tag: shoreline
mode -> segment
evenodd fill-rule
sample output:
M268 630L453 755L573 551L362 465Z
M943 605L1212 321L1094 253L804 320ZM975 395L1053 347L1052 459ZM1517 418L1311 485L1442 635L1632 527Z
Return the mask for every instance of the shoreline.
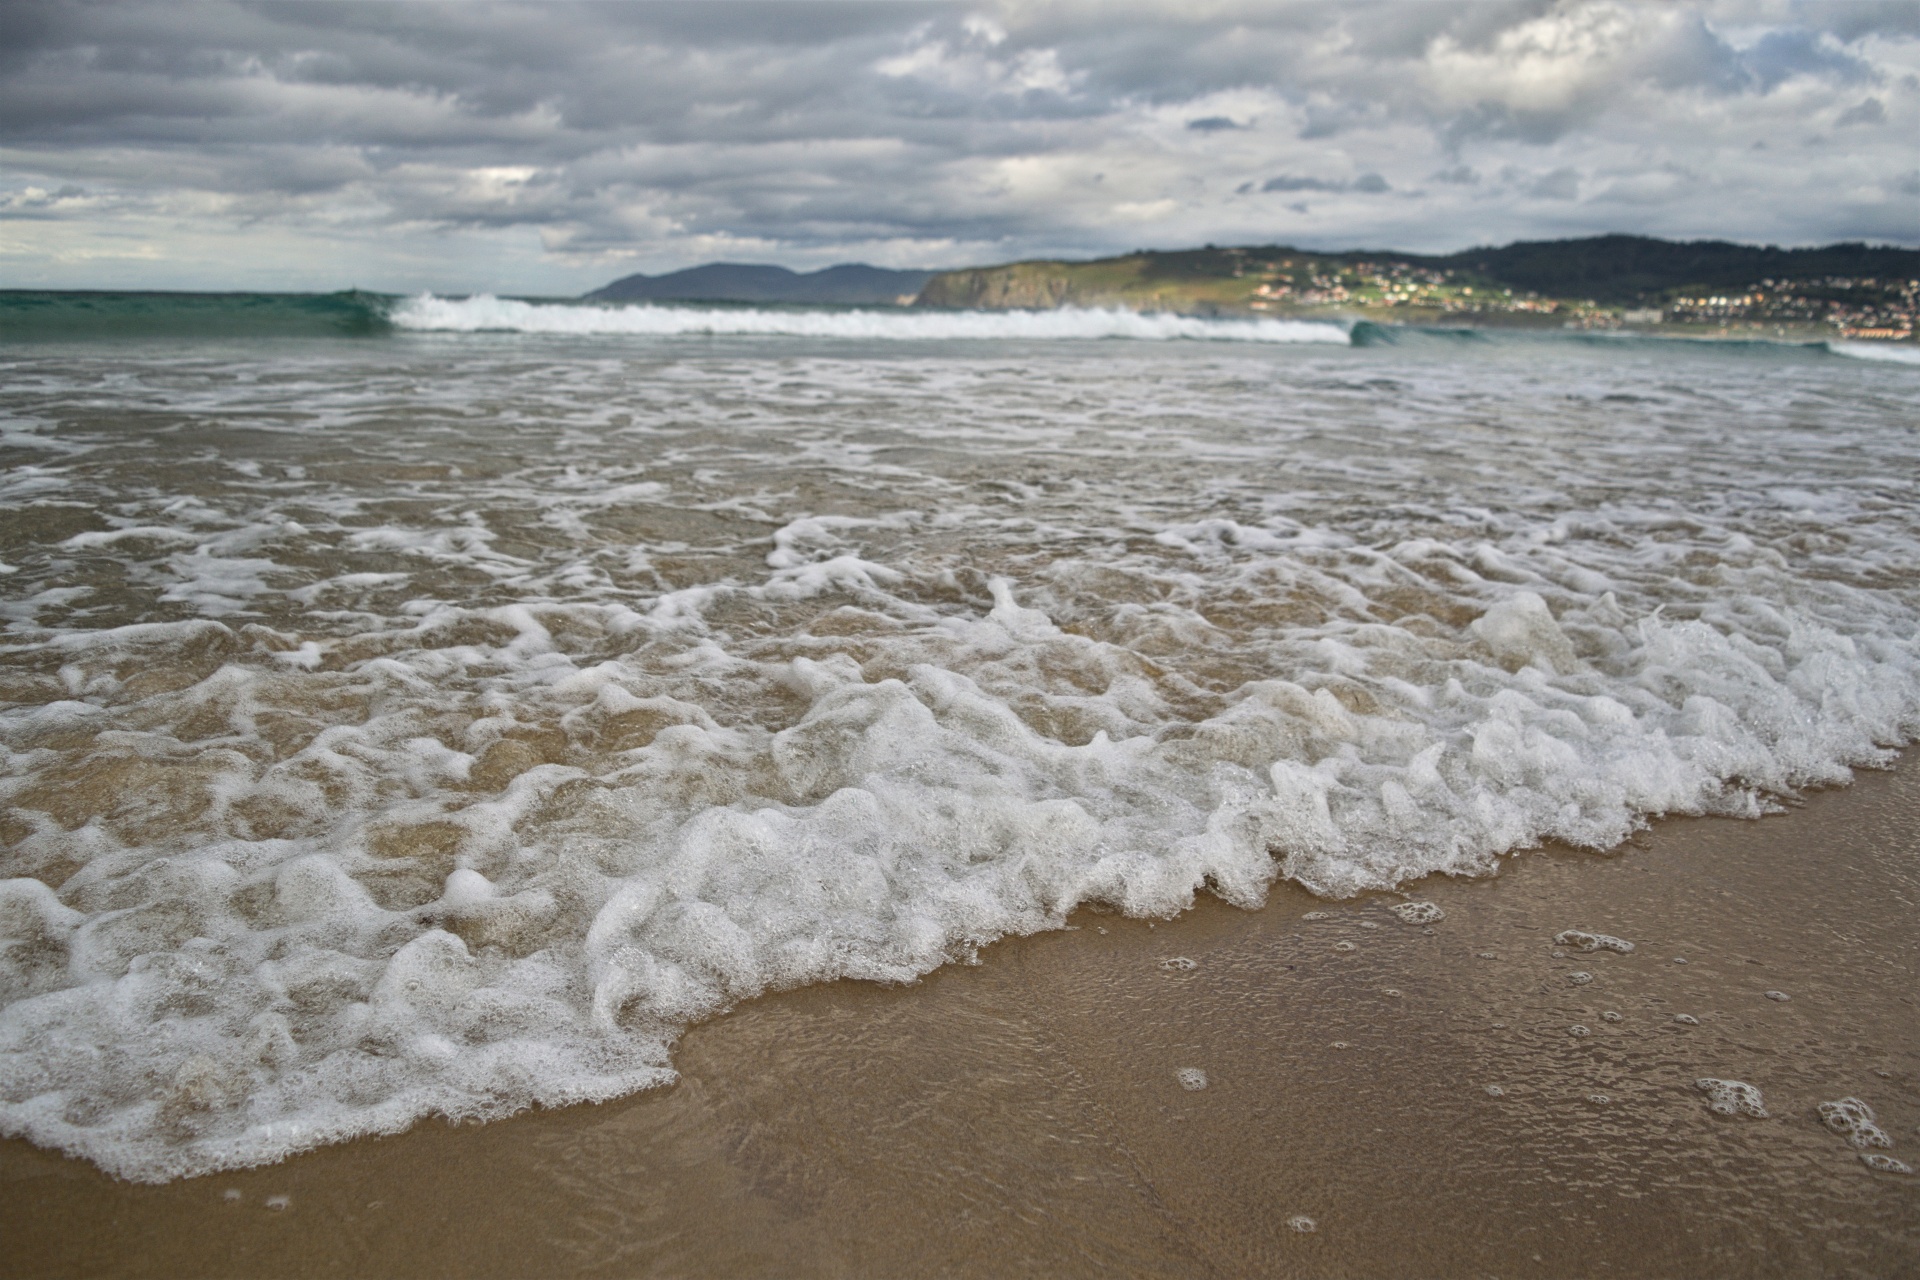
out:
M360 1139L273 1165L152 1186L115 1182L88 1164L10 1140L0 1143L8 1275L711 1274L1575 1275L1886 1275L1920 1267L1920 1175L1875 1172L1814 1116L1817 1103L1855 1095L1874 1107L1899 1159L1920 1165L1920 937L1920 773L1911 757L1761 820L1668 818L1610 855L1551 848L1518 854L1495 877L1408 885L1447 914L1424 928L1390 915L1391 894L1327 903L1283 883L1252 913L1207 898L1171 921L1077 911L1066 930L1008 939L904 988L844 982L768 995L690 1029L674 1051L679 1083L608 1103L527 1114L479 1127L428 1121L397 1137ZM1762 1090L1768 1118L1714 1116L1694 1080L1736 1078ZM1632 955L1554 950L1565 928L1634 940Z

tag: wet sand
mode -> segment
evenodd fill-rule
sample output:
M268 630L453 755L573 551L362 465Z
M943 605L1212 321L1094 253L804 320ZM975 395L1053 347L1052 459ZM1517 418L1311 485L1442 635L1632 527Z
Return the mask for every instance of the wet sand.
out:
M1920 1166L1920 771L1912 761L1763 821L1671 820L1613 855L1544 850L1517 857L1497 879L1413 885L1447 914L1428 928L1400 922L1387 896L1331 905L1284 887L1257 913L1206 900L1174 922L1080 912L1074 930L1003 942L910 988L844 983L763 998L689 1032L675 1054L682 1082L647 1095L472 1127L426 1122L407 1134L320 1150L279 1165L152 1187L117 1183L85 1164L8 1141L0 1150L0 1273L39 1276L1016 1275L1319 1276L1887 1276L1920 1274L1920 1175L1876 1172L1816 1119L1817 1104L1852 1094L1874 1106L1899 1158ZM1737 1078L1763 1090L1768 1118L1713 1115L1694 1079ZM1571 928L1632 939L1633 954L1554 952L1553 935ZM1183 1068L1205 1072L1205 1088L1183 1088Z

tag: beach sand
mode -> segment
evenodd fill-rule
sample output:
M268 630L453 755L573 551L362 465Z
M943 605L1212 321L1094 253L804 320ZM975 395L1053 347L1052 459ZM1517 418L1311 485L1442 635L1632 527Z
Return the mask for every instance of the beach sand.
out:
M1447 914L1432 926L1406 925L1386 910L1394 896L1330 904L1283 886L1255 913L1207 900L1173 922L1078 912L1069 931L1006 941L908 988L843 983L762 998L690 1031L677 1050L678 1085L605 1105L537 1113L486 1126L425 1122L406 1134L320 1150L278 1165L152 1187L117 1183L85 1164L14 1142L0 1144L0 1270L10 1275L483 1276L571 1275L1772 1276L1920 1274L1920 1176L1876 1171L1817 1120L1818 1103L1855 1095L1874 1107L1898 1157L1920 1165L1920 771L1911 760L1763 821L1670 820L1611 856L1550 849L1517 856L1496 879L1411 885ZM1763 1092L1767 1118L1714 1115L1697 1077L1745 1080ZM1554 952L1553 935L1573 928L1632 939L1633 954Z

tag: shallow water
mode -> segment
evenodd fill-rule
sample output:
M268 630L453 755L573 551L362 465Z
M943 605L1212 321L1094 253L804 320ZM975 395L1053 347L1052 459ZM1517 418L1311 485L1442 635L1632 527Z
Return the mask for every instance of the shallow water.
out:
M369 341L40 344L0 352L0 533L6 876L0 884L0 1127L145 1180L258 1161L438 1112L471 1117L620 1094L671 1078L668 1045L688 1022L764 990L848 976L902 981L1093 901L1152 916L1181 910L1200 888L1252 907L1277 876L1335 898L1433 873L1488 873L1502 855L1550 839L1604 848L1660 812L1758 815L1777 794L1882 762L1920 727L1920 464L1914 369L1806 350L1564 340L1404 341L1364 347L1197 342L403 334Z

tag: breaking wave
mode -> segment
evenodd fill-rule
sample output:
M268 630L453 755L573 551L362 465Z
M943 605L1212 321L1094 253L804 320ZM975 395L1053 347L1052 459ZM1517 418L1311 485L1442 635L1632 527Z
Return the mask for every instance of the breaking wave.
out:
M1854 341L1829 341L1824 344L1834 354L1855 359L1920 365L1920 345L1902 343Z
M530 302L484 295L456 299L425 294L399 301L389 318L398 329L415 331L658 336L774 336L891 341L1127 339L1149 341L1187 340L1280 344L1311 343L1349 345L1349 330L1334 323L1269 319L1220 319L1116 309L1065 308L1041 311L840 310L650 305L605 306Z

